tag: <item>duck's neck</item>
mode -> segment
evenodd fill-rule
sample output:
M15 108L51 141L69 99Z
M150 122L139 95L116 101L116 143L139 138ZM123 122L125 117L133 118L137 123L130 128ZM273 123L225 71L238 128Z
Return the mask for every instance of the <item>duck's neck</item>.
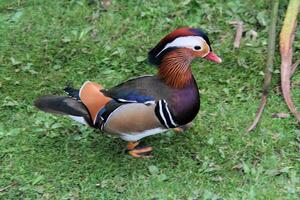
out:
M161 63L159 67L158 76L168 85L175 88L182 88L188 85L193 79L192 71L191 70L190 65L192 61L194 58L190 53L185 50L181 49L177 49L170 52L166 54L163 58Z

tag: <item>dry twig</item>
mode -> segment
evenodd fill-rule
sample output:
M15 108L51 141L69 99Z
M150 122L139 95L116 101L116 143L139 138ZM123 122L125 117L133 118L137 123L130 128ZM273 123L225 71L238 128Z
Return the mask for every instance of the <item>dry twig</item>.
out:
M289 116L289 114L283 113L276 113L272 115L272 118L288 118Z
M240 42L242 37L243 29L243 22L241 21L233 21L229 23L233 25L236 27L236 33L233 45L235 49L236 48L239 48L240 46Z
M7 186L0 188L0 192L4 192L5 191L11 187L17 185L17 182L14 182L12 183Z

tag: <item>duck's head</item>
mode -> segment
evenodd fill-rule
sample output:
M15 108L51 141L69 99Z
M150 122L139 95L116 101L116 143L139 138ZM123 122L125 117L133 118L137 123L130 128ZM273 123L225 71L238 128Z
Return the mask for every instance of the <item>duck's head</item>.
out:
M148 54L148 58L150 63L158 66L162 63L163 58L169 53L173 51L180 50L185 57L190 61L196 58L203 58L217 63L221 63L222 61L212 50L209 39L205 33L201 29L189 28L180 28L175 30L163 38Z

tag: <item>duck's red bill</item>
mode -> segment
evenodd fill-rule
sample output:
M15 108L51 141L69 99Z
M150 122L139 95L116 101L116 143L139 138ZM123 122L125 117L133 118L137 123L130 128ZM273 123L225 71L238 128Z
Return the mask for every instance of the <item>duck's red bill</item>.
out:
M218 63L221 63L222 61L223 60L216 55L216 54L211 51L212 52L207 53L209 54L204 57L204 58L211 61Z

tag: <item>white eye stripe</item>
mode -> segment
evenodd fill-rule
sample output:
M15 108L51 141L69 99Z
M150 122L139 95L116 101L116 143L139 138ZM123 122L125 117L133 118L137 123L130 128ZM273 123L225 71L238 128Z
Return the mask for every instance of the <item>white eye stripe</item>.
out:
M179 37L174 40L166 45L156 56L156 57L160 55L165 49L175 47L180 47L189 48L194 50L194 46L200 46L202 49L203 45L207 42L201 37L197 36L186 36L184 37Z

